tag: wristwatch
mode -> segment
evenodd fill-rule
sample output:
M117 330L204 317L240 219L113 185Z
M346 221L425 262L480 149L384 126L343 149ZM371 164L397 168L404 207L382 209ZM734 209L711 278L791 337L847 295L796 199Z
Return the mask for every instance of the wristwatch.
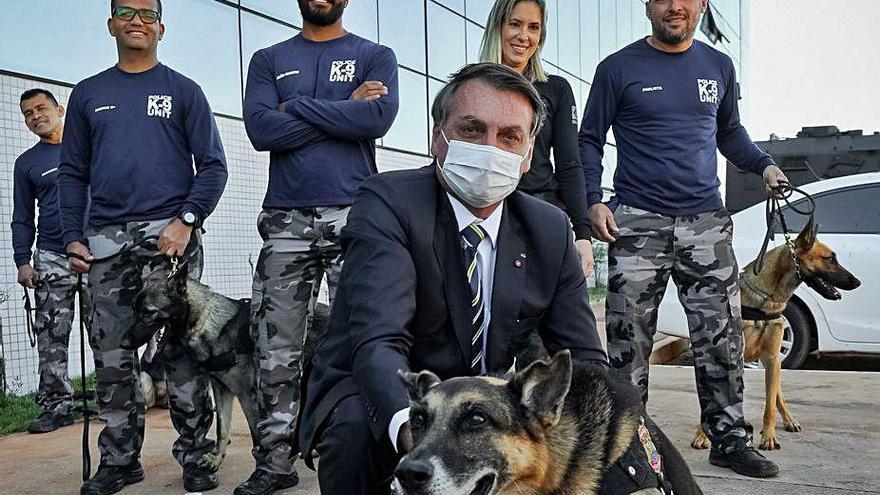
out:
M178 217L185 225L193 227L197 227L200 219L197 213L190 210L182 211Z

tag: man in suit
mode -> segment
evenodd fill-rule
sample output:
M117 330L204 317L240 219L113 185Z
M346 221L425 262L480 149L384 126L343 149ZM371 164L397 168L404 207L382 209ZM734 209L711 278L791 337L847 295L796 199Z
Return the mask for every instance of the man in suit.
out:
M408 422L408 394L397 374L398 370L431 370L443 378L506 372L533 332L538 332L550 353L569 348L576 359L606 363L569 222L562 210L515 190L520 177L528 170L533 142L544 114L541 98L525 78L504 66L486 63L466 66L440 91L432 107L433 127L432 146L435 163L422 169L381 174L363 182L342 233L345 261L328 332L312 362L299 436L308 465L313 448L320 454L319 482L322 493L344 495L387 493L395 464L412 443Z

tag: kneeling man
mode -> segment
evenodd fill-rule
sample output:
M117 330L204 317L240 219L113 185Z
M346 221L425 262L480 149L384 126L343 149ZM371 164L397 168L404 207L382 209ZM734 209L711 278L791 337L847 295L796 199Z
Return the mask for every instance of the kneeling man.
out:
M398 370L431 370L441 378L503 373L514 364L514 356L528 344L531 333L538 332L550 354L569 348L574 359L604 363L606 358L600 343L571 227L563 211L515 190L521 176L528 171L534 139L543 118L543 104L534 87L518 73L500 65L484 63L466 66L439 92L432 107L434 163L422 169L381 174L364 181L342 233L345 262L328 332L312 362L299 434L307 464L314 448L320 456L319 477L321 493L346 495L387 493L396 461L411 447L407 391L397 374Z

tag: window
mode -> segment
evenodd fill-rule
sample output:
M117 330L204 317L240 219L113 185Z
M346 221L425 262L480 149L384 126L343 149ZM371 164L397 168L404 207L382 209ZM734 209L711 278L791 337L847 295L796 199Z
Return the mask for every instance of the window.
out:
M622 48L633 41L632 16L632 10L634 3L630 1L619 1L617 4L617 38L616 49Z
M564 69L574 74L580 74L580 56L581 44L579 41L579 0L560 0L558 3L558 23L557 21L558 37L559 65Z
M63 7L55 0L31 0L15 2L4 2L4 11L0 19L0 29L3 39L0 54L0 67L7 70L73 83L113 66L117 60L114 40L108 36L106 22L110 14L109 3L86 0L66 0ZM38 21L40 35L34 36L35 25L30 21ZM35 13L45 13L36 20Z
M428 153L428 147L427 135L428 129L428 118L426 110L426 77L406 69L400 68L399 73L399 94L400 105L398 114L392 127L383 139L382 144L387 147L395 148L420 153Z
M579 40L581 61L580 66L580 75L584 80L591 81L595 72L595 68L600 61L600 36L599 13L599 0L581 0L580 15L580 36Z
M475 63L480 61L480 52L484 28L481 27L469 21L466 23L467 45L467 63Z
M241 0L240 6L252 9L259 12L276 18L292 24L298 27L302 28L302 19L297 2L293 1L265 0ZM344 18L343 22L348 20Z
M599 5L599 13L600 59L603 59L615 51L617 47L617 35L616 6L617 0L600 0Z
M242 12L241 20L242 38L241 36L242 48L242 59L243 63L242 72L243 81L247 81L247 73L249 65L254 53L259 50L276 44L297 35L298 31L294 29L276 22L246 12Z
M465 44L465 19L436 4L428 2L428 54L429 74L440 79L446 80L450 74L455 72L465 64L467 55Z
M463 15L464 15L465 11L465 0L431 0L437 3L442 4L455 11Z
M376 42L378 41L378 23L377 4L375 0L357 0L349 3L345 10L343 18L343 25L349 31L363 38Z
M237 116L241 116L241 87L239 58L237 10L223 4L198 0L175 0L164 4L163 21L166 27L164 39L160 42L159 57L162 62L192 79L202 87L214 112Z
M394 50L399 64L420 71L426 71L425 56L424 2L416 1L408 3L407 8L400 8L399 0L379 0L379 39L381 44L388 46Z
M466 11L467 17L484 27L495 0L466 0Z
M880 185L871 185L867 186L857 186L813 196L816 204L815 221L819 226L820 234L876 234L880 234L880 203L877 198L880 197ZM800 232L806 224L808 217L799 214L785 207L784 214L789 231L793 233ZM808 208L806 198L793 203L794 208L801 210ZM781 229L776 221L775 231L781 234Z

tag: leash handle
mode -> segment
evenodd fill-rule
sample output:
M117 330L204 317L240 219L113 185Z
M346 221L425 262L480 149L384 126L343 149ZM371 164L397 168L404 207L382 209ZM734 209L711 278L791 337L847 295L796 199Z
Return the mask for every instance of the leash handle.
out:
M33 314L34 310L27 287L23 287L24 293L23 298L24 310L25 312L26 328L30 344L32 348L36 347L36 337L34 329Z
M795 246L790 234L780 202L784 202L786 208L800 215L809 217L808 224L814 220L815 202L811 195L783 180L777 186L772 187L765 204L765 214L767 230L752 273L756 275L763 269L765 256L771 240L775 238L773 230L774 222L777 218L787 246L795 265L798 277L802 276L795 252ZM800 209L789 200L796 191L806 199L807 209Z

